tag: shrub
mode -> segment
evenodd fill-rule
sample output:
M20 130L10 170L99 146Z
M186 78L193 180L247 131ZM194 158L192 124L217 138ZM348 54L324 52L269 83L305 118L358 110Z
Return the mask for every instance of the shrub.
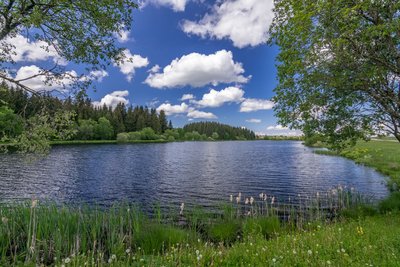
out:
M142 229L138 234L135 240L135 245L141 248L144 252L149 254L152 253L156 254L164 251L169 248L173 245L185 243L191 243L194 239L194 234L185 230L166 225L158 224L149 224Z
M128 142L129 140L129 134L127 133L119 133L117 136L117 142Z
M207 236L208 234L209 239L215 242L223 242L226 244L230 244L234 242L237 238L238 234L240 234L240 225L238 222L234 221L225 221L212 225L210 225L207 231Z
M379 203L378 207L380 212L383 213L395 211L400 211L400 192L393 192L390 196Z
M129 140L132 141L141 140L141 136L140 132L129 132L128 135Z
M266 238L270 238L274 236L280 229L281 228L279 218L275 216L271 216L273 217L268 217L250 218L243 223L243 231L244 235L249 235L260 234L264 236Z
M358 206L351 208L346 209L340 212L339 216L342 217L346 218L355 219L364 218L368 216L373 216L377 214L377 210L374 207L366 205L358 205Z

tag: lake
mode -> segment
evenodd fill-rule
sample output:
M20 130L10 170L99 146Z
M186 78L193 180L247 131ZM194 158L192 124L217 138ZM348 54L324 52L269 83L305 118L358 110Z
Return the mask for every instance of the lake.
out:
M157 203L164 205L178 205L183 202L188 205L201 205L205 207L212 207L229 200L229 195L241 192L243 196L257 196L262 192L281 201L287 200L289 196L304 196L326 191L340 185L354 188L358 191L379 198L384 197L387 193L384 176L369 168L358 165L344 158L314 154L312 148L305 147L301 142L291 141L231 141L227 142L182 142L159 144L85 145L73 146L55 146L48 156L31 161L18 154L6 154L0 156L0 202L18 201L35 198L51 200L60 203L95 203L99 205L109 205L118 201L124 201L138 203L146 209Z

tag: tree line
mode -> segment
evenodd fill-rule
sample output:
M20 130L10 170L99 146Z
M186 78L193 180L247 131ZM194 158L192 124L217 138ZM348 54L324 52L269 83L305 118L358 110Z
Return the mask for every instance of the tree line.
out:
M118 133L138 131L148 127L152 128L158 135L173 127L171 121L168 122L164 111L157 112L156 110L141 106L127 106L120 102L114 109L105 105L101 106L97 106L93 105L91 99L82 93L77 94L75 98L69 97L61 99L50 94L36 94L32 95L23 90L9 87L4 83L1 85L0 96L2 103L2 118L4 126L0 133L0 138L6 136L14 136L21 132L24 122L28 121L36 116L47 114L51 117L55 117L61 113L69 113L75 128L75 134L68 139L81 140L100 140L115 139ZM15 122L6 126L4 125L7 119ZM5 116L6 112L9 115Z

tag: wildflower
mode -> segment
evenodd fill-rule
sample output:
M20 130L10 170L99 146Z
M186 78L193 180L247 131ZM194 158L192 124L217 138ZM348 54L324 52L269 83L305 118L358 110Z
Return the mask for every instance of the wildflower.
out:
M197 240L199 244L201 241L200 239Z
M326 263L328 264L326 265L331 265L331 261L328 260Z
M38 200L34 199L33 199L31 204L31 208L35 208L37 206Z
M108 260L108 263L112 263L112 259L110 257Z
M2 217L1 221L2 219L2 223L7 224L8 222L8 218L4 217Z
M242 195L240 191L238 195L236 198L237 203L239 203L241 201L241 197Z
M251 214L251 212L249 210L247 213L247 216L250 216Z
M245 202L246 205L249 204L249 198L247 198L246 197Z
M259 196L260 200L263 200L264 193L260 193Z
M67 257L64 261L66 264L70 263L71 259L70 261L70 258Z
M345 253L346 252L344 248L342 248L341 251L343 253Z
M126 253L128 254L132 251L129 249L130 248L126 249Z
M271 205L273 205L275 201L275 197L272 197L271 201Z
M233 195L231 193L230 198L230 202L233 202Z
M276 263L276 259L274 258L271 260L275 263Z
M308 255L312 255L312 250L308 250Z
M357 227L357 232L359 235L363 235L364 233L363 228L360 226Z
M196 255L199 255L200 251L199 253L199 250L194 251L196 252Z
M296 250L293 249L293 254L297 254Z
M145 259L141 258L140 261L143 262L144 260Z
M264 201L268 200L267 199L267 194L264 194Z
M180 215L183 215L184 205L184 203L182 203L180 207Z
M250 203L252 206L254 202L254 198L252 197L250 197Z
M111 258L112 260L116 260L116 255L114 254L112 254Z

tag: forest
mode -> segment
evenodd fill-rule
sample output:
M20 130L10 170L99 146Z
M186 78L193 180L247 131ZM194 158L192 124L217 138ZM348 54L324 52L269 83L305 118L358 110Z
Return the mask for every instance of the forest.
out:
M198 122L189 124L181 128L174 129L171 120L168 121L164 111L157 112L155 108L150 108L142 106L127 106L120 102L115 108L105 106L95 106L87 95L82 92L77 94L73 97L69 96L63 99L55 96L50 93L42 94L32 94L20 89L11 87L4 83L0 87L0 141L5 142L22 142L26 140L44 139L53 140L116 140L120 142L125 142L141 140L163 140L167 141L186 140L194 141L217 140L255 140L255 133L249 130L213 122Z

